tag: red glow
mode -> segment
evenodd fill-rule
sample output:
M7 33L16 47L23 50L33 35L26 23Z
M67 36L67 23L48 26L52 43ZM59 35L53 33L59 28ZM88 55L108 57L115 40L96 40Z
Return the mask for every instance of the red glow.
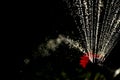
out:
M80 57L80 64L83 68L87 68L86 67L89 61L89 59L88 55L82 55L84 56ZM95 58L99 58L101 56L99 54L95 54L89 53L90 56Z
M80 64L83 68L87 68L86 67L89 61L89 57L85 55L81 56L83 57L79 57L81 58L80 60Z

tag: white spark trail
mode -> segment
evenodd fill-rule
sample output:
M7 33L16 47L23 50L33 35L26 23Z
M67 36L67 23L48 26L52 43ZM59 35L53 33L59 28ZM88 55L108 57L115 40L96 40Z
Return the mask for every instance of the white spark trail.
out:
M85 50L80 43L80 42L72 40L72 39L64 37L63 35L59 35L56 39L52 39L48 40L46 44L41 44L38 49L38 51L40 54L41 55L44 57L45 56L49 56L50 55L49 51L51 50L52 51L56 51L56 50L59 46L60 44L65 43L67 45L68 45L69 48L74 48L79 50L80 52L85 53Z
M79 0L80 8L81 16L80 14L82 21L82 26L83 24L82 28L84 32L85 42L84 43L86 44L87 52L91 51L90 50L89 47L88 36L87 38L87 33L85 25L84 12L83 14L82 2L83 1Z

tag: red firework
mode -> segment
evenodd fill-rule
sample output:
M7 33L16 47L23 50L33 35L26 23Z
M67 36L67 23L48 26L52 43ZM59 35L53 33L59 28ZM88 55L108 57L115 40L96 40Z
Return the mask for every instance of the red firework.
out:
M84 54L81 58L80 56L80 64L83 68L87 68L86 67L89 61L89 57L85 55Z

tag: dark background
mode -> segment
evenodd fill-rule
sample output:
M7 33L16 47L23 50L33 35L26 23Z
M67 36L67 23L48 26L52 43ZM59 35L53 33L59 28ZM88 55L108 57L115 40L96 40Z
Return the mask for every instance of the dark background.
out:
M74 27L75 23L74 24L73 19L70 15L66 14L68 12L64 3L63 4L61 0L55 0L49 1L51 0L44 0L46 1L34 2L30 1L26 2L18 2L15 7L15 13L12 14L15 16L15 20L14 25L16 26L15 30L15 34L17 34L15 37L16 48L17 52L16 59L16 63L17 79L15 80L54 80L53 77L57 77L61 79L59 80L67 80L67 78L60 78L63 76L60 76L61 71L67 72L66 73L70 79L71 80L75 80L82 79L77 76L82 75L82 74L75 71L76 68L81 69L82 69L79 65L79 54L72 54L75 53L80 53L80 52L76 50L68 49L66 46L62 45L61 46L58 50L58 53L57 51L59 57L56 57L56 55L52 55L48 57L44 57L39 56L35 58L34 59L33 52L36 48L37 50L38 45L39 45L44 42L46 37L55 38L59 35L57 34L69 34L70 36L79 37L79 34L77 34L77 29ZM115 47L111 52L111 53L106 60L105 64L111 69L113 70L119 67L120 67L120 62L119 64L120 58L120 40ZM30 60L30 62L29 64L25 64L24 61L26 58ZM73 35L69 32L73 31L76 32L76 34L74 35ZM73 57L71 57L70 58L69 53L73 55ZM69 57L67 60L66 57ZM72 60L71 62L69 61ZM84 74L84 69L83 72Z

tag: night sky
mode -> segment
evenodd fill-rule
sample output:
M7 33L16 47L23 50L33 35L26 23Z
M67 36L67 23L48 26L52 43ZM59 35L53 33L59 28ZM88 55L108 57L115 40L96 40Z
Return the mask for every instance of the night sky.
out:
M77 50L73 49L69 49L68 47L63 44L61 44L59 48L54 52L51 52L51 55L46 57L38 56L40 55L35 56L33 51L37 51L39 45L46 42L45 41L46 39L55 38L60 34L70 35L72 37L79 37L79 35L75 26L75 24L73 18L69 15L65 5L62 1L63 0L55 0L49 1L51 0L44 0L46 1L34 2L36 1L32 2L28 1L29 2L21 2L17 4L18 8L16 8L17 10L15 14L16 16L16 22L15 20L16 26L18 28L14 29L17 31L15 31L17 35L15 41L16 39L16 48L17 52L16 59L16 63L17 79L15 80L79 80L84 80L83 78L85 73L87 74L87 69L84 70L79 64L79 58L81 53ZM111 52L107 59L106 58L105 65L107 66L112 70L116 69L120 67L120 41L118 41L118 42L114 48ZM74 35L70 32L73 31L76 33ZM89 66L88 68L88 72L89 71L93 70L90 68L92 70L89 70ZM83 77L79 77L79 76L83 76ZM69 55L73 54L72 55L72 56Z

